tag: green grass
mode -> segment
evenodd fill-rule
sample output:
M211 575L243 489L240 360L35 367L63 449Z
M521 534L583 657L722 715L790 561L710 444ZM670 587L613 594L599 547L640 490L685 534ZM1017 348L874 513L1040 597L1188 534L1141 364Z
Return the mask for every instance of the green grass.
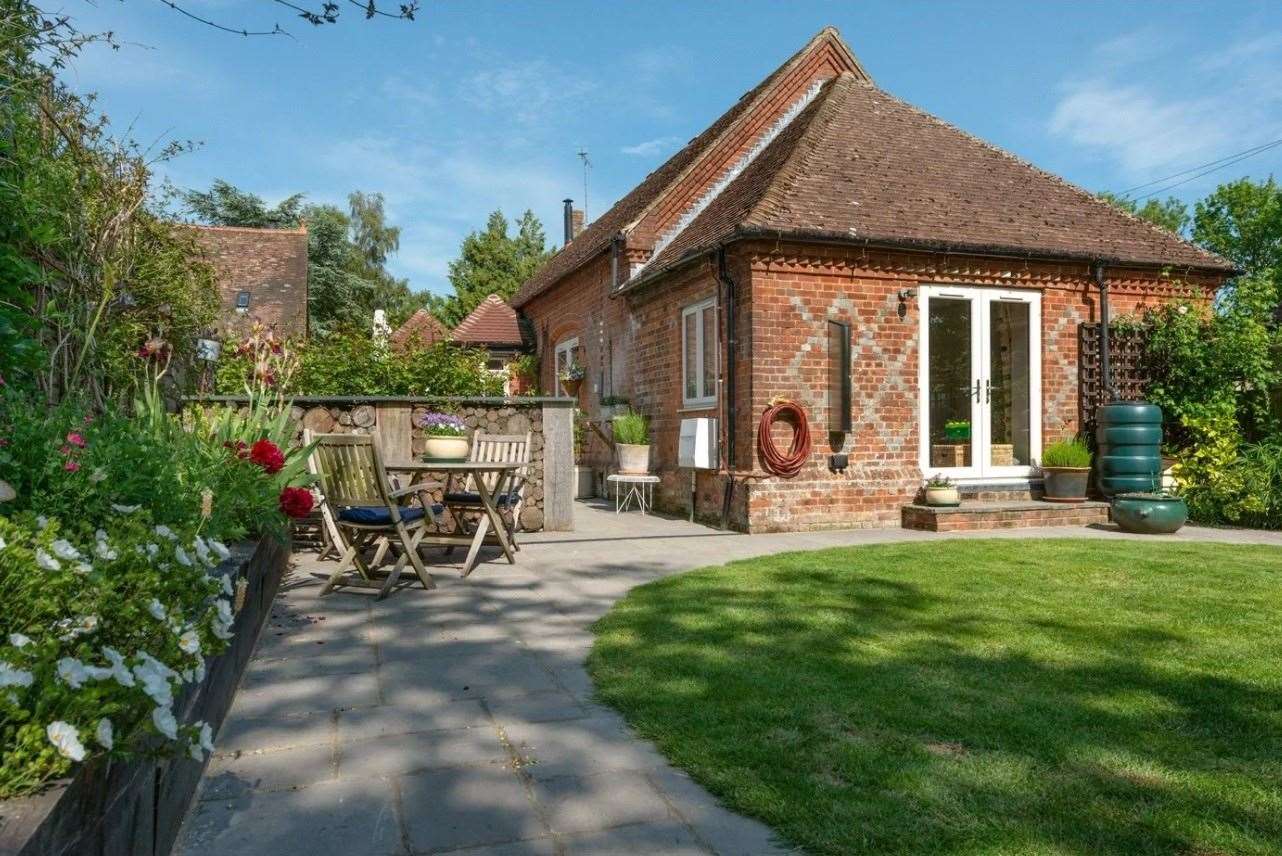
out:
M785 554L704 569L637 588L599 622L590 666L600 697L729 806L768 822L786 839L816 854L1249 854L1282 852L1282 555L1277 548L1108 541L1004 540L892 545Z

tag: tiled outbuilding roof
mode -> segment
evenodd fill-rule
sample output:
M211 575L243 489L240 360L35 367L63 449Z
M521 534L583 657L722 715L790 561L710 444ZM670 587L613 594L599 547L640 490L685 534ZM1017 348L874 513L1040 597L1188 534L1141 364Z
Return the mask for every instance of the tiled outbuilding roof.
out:
M426 309L420 308L395 330L390 334L389 343L393 349L405 348L412 343L423 346L429 346L450 336L448 329Z
M454 341L471 345L504 346L519 346L523 344L523 336L516 312L512 307L496 294L491 294L476 307L453 331L451 336Z
M728 239L755 235L848 241L949 251L1051 258L1097 259L1148 265L1164 265L1229 272L1234 265L1157 227L1125 213L1085 191L917 109L862 80L846 74L824 85L826 89L706 209L637 273L636 283Z

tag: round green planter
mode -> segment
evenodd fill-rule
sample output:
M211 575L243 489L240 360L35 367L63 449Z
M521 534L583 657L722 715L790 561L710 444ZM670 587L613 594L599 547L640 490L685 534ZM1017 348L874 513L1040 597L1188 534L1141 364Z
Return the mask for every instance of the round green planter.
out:
M1179 530L1188 519L1188 508L1183 499L1167 495L1138 493L1116 495L1111 503L1112 519L1123 531L1142 534L1170 534Z

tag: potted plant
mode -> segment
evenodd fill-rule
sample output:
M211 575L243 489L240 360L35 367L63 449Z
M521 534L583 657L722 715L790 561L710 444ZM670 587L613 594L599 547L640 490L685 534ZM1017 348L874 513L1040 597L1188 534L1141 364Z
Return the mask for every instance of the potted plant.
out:
M444 462L461 462L467 460L470 444L467 434L467 428L462 419L453 414L441 412L429 412L422 415L419 420L419 425L424 431L426 438L423 456L425 460Z
M926 505L940 507L956 507L960 505L960 495L957 487L949 477L937 473L927 480L925 491Z
M1165 490L1151 493L1124 493L1114 496L1111 505L1111 518L1123 531L1141 534L1170 534L1179 530L1188 519L1188 507L1183 499Z
M611 419L626 412L630 405L630 400L626 397L622 396L610 395L601 399L600 406L600 415L602 419Z
M1092 460L1092 454L1082 438L1065 438L1048 445L1043 451L1040 469L1043 477L1044 499L1048 501L1073 503L1085 502Z
M562 370L559 376L561 384L568 396L577 399L585 376L585 370L576 362L572 362Z
M648 473L650 456L649 424L647 418L634 410L630 410L626 413L615 417L612 422L613 435L618 455L620 472L634 474Z
M509 388L512 395L529 395L536 394L538 385L539 363L537 356L530 354L524 354L514 359L508 366L509 380Z
M964 441L970 439L971 431L971 425L969 421L963 420L950 420L945 423L944 430L946 439L957 441Z

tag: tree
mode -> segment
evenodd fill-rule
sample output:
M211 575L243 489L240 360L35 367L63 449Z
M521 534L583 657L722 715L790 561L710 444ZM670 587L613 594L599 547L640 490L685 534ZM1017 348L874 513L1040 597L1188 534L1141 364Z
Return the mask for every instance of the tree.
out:
M1282 188L1270 176L1266 181L1254 182L1246 178L1221 185L1211 194L1196 204L1192 237L1198 244L1223 256L1245 271L1252 273L1271 272L1275 280L1282 269Z
M183 194L189 212L199 220L210 225L281 229L297 227L301 223L303 194L297 193L290 196L273 208L269 208L261 197L241 190L221 179L215 179L209 191L189 191Z
M1101 199L1128 213L1183 237L1190 222L1190 216L1186 204L1173 196L1163 201L1153 198L1146 201L1142 206L1134 200L1105 191L1098 194Z
M459 258L450 263L449 278L455 293L450 296L433 298L431 308L437 318L450 327L456 326L488 295L495 294L506 300L511 298L525 281L531 277L552 254L545 248L546 240L542 225L532 211L527 210L518 222L516 236L508 236L509 224L501 211L496 210L489 215L485 229L468 235L462 242Z

